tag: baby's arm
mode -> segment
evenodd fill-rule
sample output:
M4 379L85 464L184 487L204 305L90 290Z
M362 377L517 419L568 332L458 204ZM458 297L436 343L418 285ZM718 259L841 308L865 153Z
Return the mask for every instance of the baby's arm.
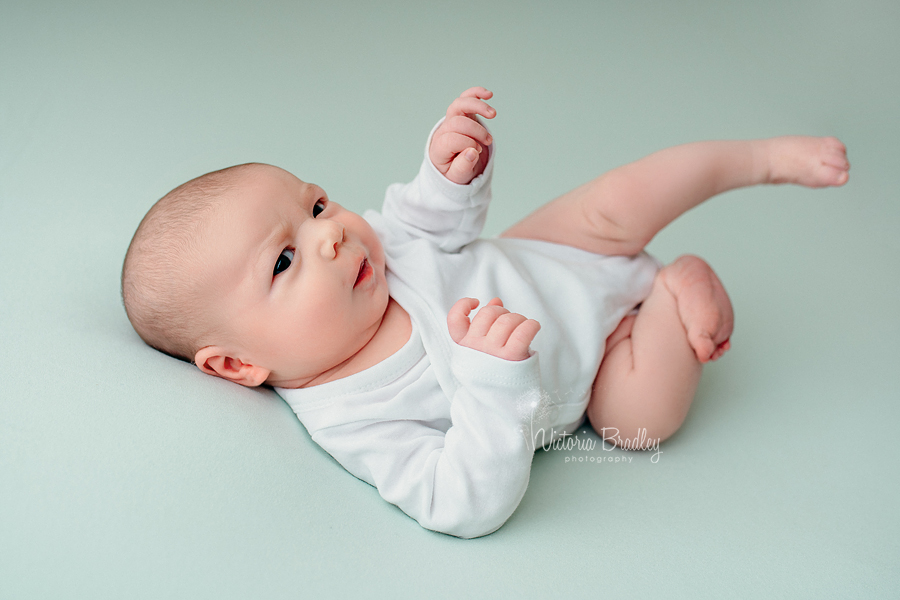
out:
M462 346L451 349L450 366L455 384L436 386L437 371L424 360L413 366L405 376L386 385L383 399L373 403L370 396L340 400L337 408L311 409L316 421L312 428L304 421L313 438L353 475L377 487L380 495L418 521L425 528L467 538L488 534L502 525L516 509L527 488L534 451L531 430L543 424L533 421L535 409L543 397L538 354L521 361L503 360ZM447 394L450 410L450 423L444 418L443 409L436 415L432 402L421 395L433 393Z
M405 184L393 184L388 188L381 214L392 234L410 239L426 239L446 251L454 252L480 235L491 198L490 183L493 165L492 139L482 124L476 118L476 114L492 119L496 112L482 99L493 95L482 88L471 88L451 104L444 119L435 127L429 138L418 174L413 181ZM478 158L473 163L465 157L474 152Z
M659 151L633 163L617 168L545 205L503 233L503 237L536 239L574 246L599 254L636 255L662 228L686 211L713 196L731 189L766 183L791 183L812 187L839 186L847 182L849 165L844 145L835 138L789 136L762 140L738 141L710 141L687 144Z

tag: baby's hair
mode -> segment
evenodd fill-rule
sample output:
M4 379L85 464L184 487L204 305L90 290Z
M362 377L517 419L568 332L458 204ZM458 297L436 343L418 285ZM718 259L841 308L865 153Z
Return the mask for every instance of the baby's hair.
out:
M202 175L175 188L154 204L139 224L126 254L121 277L122 297L127 315L135 330L148 345L174 357L192 362L203 338L209 335L216 325L207 315L198 296L203 279L203 265L190 265L197 255L198 241L204 225L220 204L226 193L233 188L240 175L260 165L255 162L226 168Z

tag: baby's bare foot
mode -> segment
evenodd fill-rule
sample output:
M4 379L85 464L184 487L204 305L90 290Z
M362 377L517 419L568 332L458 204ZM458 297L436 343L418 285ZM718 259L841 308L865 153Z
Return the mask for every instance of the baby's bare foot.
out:
M703 363L718 359L730 348L730 336L733 330L734 318L731 302L721 282L708 264L696 256L685 255L664 268L661 275L666 286L676 298L679 315L687 332L689 342L699 361Z
M850 165L846 156L846 146L835 137L786 136L764 140L768 166L768 183L791 183L815 188L842 185L848 182Z

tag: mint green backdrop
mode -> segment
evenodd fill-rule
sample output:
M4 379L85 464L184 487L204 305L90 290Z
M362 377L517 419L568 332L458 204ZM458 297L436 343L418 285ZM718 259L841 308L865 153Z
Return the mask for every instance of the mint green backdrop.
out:
M457 597L894 598L900 596L900 534L897 433L900 411L898 138L900 134L900 4L893 0L778 2L382 2L376 3L214 2L0 2L0 447L0 598L453 598ZM124 318L117 280L124 251L143 213L167 190L200 173L248 160L274 163L323 186L334 199L356 210L379 207L386 185L415 175L427 131L457 93L474 84L495 90L497 155L494 200L485 235L493 235L537 206L602 172L666 146L699 139L759 137L790 133L837 135L847 144L853 166L847 187L822 191L770 187L732 192L683 216L651 243L650 250L666 262L687 251L706 257L726 283L737 313L732 352L707 369L687 422L654 464L646 453L538 451L529 491L505 527L485 538L467 542L423 530L315 446L287 406L269 391L251 391L219 381L144 347Z

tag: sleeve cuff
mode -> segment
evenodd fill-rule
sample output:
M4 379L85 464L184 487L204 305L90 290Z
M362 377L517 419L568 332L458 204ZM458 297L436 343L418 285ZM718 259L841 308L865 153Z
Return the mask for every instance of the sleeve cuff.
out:
M540 387L540 378L538 353L533 351L528 358L518 361L505 360L480 351L456 344L453 359L453 369L455 377L464 385L476 383L481 387L490 386L501 390L520 389Z

